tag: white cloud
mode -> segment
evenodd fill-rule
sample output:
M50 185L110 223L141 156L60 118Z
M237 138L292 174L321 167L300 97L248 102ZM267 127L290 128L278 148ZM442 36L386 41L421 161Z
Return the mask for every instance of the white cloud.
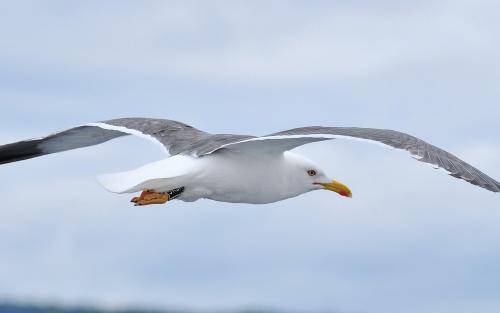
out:
M431 63L454 59L458 62L471 56L494 55L498 50L493 29L498 25L494 17L479 15L484 11L497 10L497 4L485 2L453 2L440 1L418 3L404 8L388 5L378 8L371 5L313 5L300 2L281 2L270 4L244 2L208 4L201 2L151 2L145 6L92 4L87 6L35 5L17 9L17 13L24 15L24 23L14 22L15 14L4 20L4 42L10 48L2 51L4 58L38 67L50 64L82 70L118 71L123 72L173 76L226 82L275 83L292 83L342 81L363 77L374 77L406 62ZM8 25L13 23L19 26L13 31ZM32 53L35 45L37 54Z

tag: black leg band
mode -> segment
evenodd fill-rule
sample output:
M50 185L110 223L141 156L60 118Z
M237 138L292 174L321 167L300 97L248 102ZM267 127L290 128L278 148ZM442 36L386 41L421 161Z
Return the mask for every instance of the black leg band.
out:
M181 187L168 191L167 193L169 196L169 200L172 200L178 197L185 191L185 187Z

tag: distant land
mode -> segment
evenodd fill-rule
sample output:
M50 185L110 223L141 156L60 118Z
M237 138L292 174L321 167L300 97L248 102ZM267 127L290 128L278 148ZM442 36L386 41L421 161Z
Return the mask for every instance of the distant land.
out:
M0 302L0 313L284 313L282 312L267 310L251 310L229 311L199 311L177 310L172 310L164 309L166 310L138 309L102 309L90 307L75 307L52 305L19 304Z

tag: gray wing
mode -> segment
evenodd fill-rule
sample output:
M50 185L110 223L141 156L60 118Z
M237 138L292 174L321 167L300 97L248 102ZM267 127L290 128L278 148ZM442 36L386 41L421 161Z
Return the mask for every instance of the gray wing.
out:
M443 169L451 176L465 180L472 184L476 185L494 192L500 192L500 183L469 164L450 153L413 136L398 131L381 129L348 127L303 127L284 131L261 137L249 139L236 143L232 143L224 146L221 148L238 150L245 149L266 148L275 151L280 152L292 149L305 144L317 141L342 138L367 141L371 142L380 143L394 148L408 151L414 158L421 162L429 163L435 167Z
M45 155L100 144L113 139L129 135L134 135L148 139L160 145L168 155L184 154L197 157L226 144L253 138L252 136L228 135L222 134L214 135L201 131L190 126L176 121L161 119L137 118L122 118L83 125L41 138L23 141L0 146L0 164L9 163Z

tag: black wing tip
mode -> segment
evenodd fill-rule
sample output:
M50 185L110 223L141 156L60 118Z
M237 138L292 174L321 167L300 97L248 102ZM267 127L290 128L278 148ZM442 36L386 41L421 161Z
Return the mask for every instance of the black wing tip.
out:
M33 158L47 154L38 147L39 140L33 140L31 141L23 141L2 146L0 146L0 164L6 164Z

